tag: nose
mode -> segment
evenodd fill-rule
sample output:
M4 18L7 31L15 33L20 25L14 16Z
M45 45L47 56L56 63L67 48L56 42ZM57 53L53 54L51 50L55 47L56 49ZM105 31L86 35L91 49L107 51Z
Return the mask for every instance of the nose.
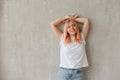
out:
M70 26L71 29L73 29L73 26Z

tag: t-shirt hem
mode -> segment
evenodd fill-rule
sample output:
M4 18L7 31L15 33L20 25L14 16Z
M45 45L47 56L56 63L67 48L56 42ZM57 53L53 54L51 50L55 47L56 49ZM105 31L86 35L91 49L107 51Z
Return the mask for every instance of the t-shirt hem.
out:
M75 67L71 67L63 66L59 66L59 67L71 69L77 69L87 67L89 67L89 65L84 65L86 66Z

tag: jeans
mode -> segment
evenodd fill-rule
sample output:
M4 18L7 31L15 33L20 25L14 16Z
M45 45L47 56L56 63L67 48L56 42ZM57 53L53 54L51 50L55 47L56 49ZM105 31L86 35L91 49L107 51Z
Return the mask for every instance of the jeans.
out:
M57 80L83 80L83 69L82 68L76 69L71 69L60 67L58 69L57 76Z

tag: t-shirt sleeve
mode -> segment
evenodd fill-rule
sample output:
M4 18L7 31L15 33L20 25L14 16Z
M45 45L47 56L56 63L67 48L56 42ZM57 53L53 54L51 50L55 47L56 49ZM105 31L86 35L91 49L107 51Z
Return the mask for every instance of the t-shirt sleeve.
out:
M82 32L81 31L82 39L83 41L86 46L85 36L84 38L84 36Z

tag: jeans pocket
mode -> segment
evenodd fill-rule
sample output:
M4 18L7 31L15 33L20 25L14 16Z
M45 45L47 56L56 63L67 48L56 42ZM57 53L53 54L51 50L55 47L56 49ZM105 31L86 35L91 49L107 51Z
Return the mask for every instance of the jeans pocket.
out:
M76 73L80 73L84 70L81 68L77 70Z

